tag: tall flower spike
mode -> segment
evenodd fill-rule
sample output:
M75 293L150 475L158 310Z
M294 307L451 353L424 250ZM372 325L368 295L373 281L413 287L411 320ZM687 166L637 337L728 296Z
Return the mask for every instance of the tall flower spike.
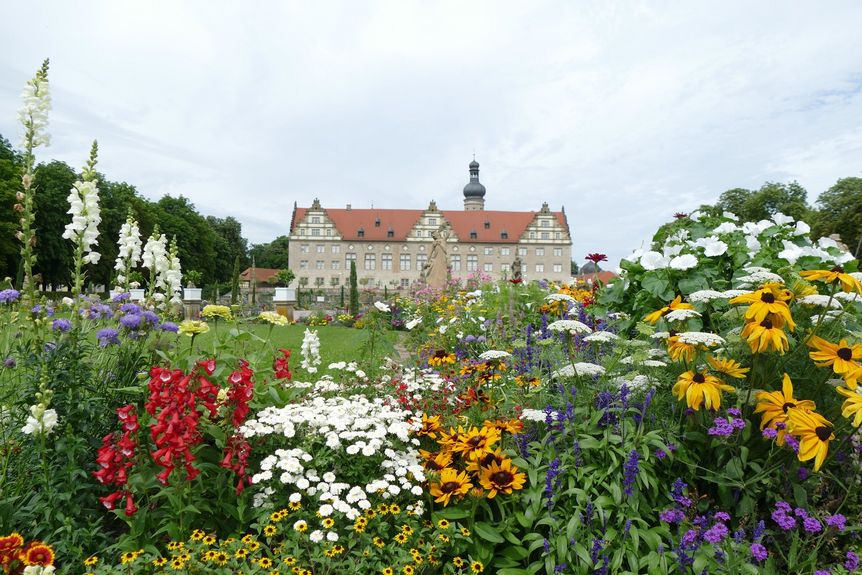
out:
M163 283L171 303L178 305L182 305L182 273L180 260L178 256L178 247L176 241L176 237L172 237L170 248L165 259L166 264L159 272L162 277L161 283Z
M98 238L98 226L101 222L96 174L95 167L97 163L98 146L95 140L92 145L89 159L82 171L82 180L76 181L70 191L67 199L70 204L70 209L66 212L72 216L72 221L65 226L63 237L75 243L73 296L80 294L83 282L83 265L87 263L96 264L101 257L99 253L93 250Z
M160 234L158 225L156 224L150 237L144 247L142 258L142 267L149 269L149 284L148 297L153 297L157 290L164 289L165 287L163 271L168 267L167 254L167 240L164 234Z
M36 147L49 144L50 138L47 132L48 116L51 106L48 78L49 61L46 59L33 78L28 81L22 94L23 105L19 112L19 120L25 130L22 143L24 164L22 174L22 186L23 190L16 208L21 214L21 230L15 235L22 243L21 252L23 272L23 285L29 301L34 303L36 295L33 279L33 270L36 260L34 250L36 237L33 225L35 221L33 187L35 160L34 151Z
M118 292L129 291L131 284L130 276L132 271L140 261L141 257L142 245L138 223L133 217L132 212L130 208L126 221L121 227L118 242L118 255L116 259L114 268L118 273L116 279L117 286L114 289Z

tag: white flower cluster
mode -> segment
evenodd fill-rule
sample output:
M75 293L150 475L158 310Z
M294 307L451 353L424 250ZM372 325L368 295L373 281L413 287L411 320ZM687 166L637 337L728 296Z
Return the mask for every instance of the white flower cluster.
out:
M374 307L379 311L385 313L390 312L391 310L390 306L384 303L384 302L383 302L378 301L374 302Z
M157 229L150 237L144 247L142 257L142 266L150 271L151 282L151 290L158 289L163 289L166 287L164 274L170 264L168 259L167 244L167 237L163 234L158 234Z
M828 295L812 294L801 298L797 301L801 304L821 307L826 307L828 306L833 309L842 310L844 306L834 297L830 298ZM857 293L853 292L853 295L858 297Z
M178 250L175 238L173 238L170 249L166 256L166 265L160 274L162 277L161 281L164 285L168 294L171 296L170 300L174 305L182 305L182 273L181 264L178 255Z
M707 332L684 332L678 334L678 341L692 345L703 345L707 347L711 347L726 344L725 340L719 335Z
M587 362L575 362L577 363L567 365L552 373L552 378L580 376L599 376L604 374L606 370L603 366Z
M128 278L128 273L137 266L141 258L142 245L138 223L129 215L125 223L121 226L118 241L118 255L115 261L114 269L118 271L117 280L118 285L115 287L115 291L120 292L125 291Z
M253 475L252 483L263 488L255 496L255 506L264 506L275 492L270 482L292 487L295 491L289 496L292 502L307 497L315 497L320 504L318 511L323 517L339 511L352 521L370 506L369 497L375 495L387 499L406 493L418 498L423 494L421 485L425 478L416 445L419 441L410 437L410 432L421 428L421 422L406 411L389 405L381 398L369 399L363 396L355 395L348 398L317 398L279 408L273 407L265 408L238 430L247 438L271 436L286 439L289 447L277 449L261 461L259 472ZM379 475L363 485L353 485L337 478L330 459L319 464L328 466L325 470L316 468L317 461L303 446L313 452L319 451L320 441L337 456L379 458Z
M22 430L23 434L39 436L44 435L49 435L58 422L58 416L56 410L52 409L46 409L42 403L30 406L30 413Z
M511 354L505 351L497 350L487 350L479 355L478 358L485 361L500 359L511 357Z
M555 302L562 301L570 303L577 303L577 300L571 296L561 293L554 293L547 295L544 299L548 302Z
M550 331L559 332L567 332L573 334L587 334L592 332L591 328L585 324L577 320L558 320L549 324L546 328Z
M422 370L415 369L407 370L398 378L390 381L398 386L399 393L409 398L411 404L421 401L426 394L434 394L446 398L446 402L452 406L460 403L455 383L444 378L432 368Z
M50 136L47 131L48 121L48 115L51 109L51 98L47 79L42 79L38 76L28 81L21 95L23 104L18 113L19 122L32 134L32 143L33 147L50 144ZM23 149L27 147L28 143L26 139L22 144Z
M422 318L419 316L416 317L406 322L405 326L407 330L411 330L415 328L417 326L422 323Z
M305 329L303 339L301 346L301 352L302 358L301 367L309 373L317 373L317 367L321 362L319 351L320 347L320 343L317 331Z
M700 317L701 313L695 310L691 309L685 309L683 308L670 311L664 316L666 321L671 322L675 322L684 321L691 318L696 317Z
M584 341L587 341L593 343L609 343L619 339L619 336L611 332L607 331L598 331L588 335L584 337Z
M367 381L368 379L367 374L360 368L356 362L347 362L342 361L329 364L328 369L333 370L344 371L355 376L362 381Z
M66 225L62 237L71 240L83 248L83 262L97 264L101 256L98 252L92 251L98 237L98 226L101 222L98 189L95 181L76 181L71 189L67 198L71 208L66 212L72 216L72 221Z

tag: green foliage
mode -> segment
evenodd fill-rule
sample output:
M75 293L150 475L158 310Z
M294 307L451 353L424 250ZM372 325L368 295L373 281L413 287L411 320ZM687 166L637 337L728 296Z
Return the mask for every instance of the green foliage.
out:
M240 286L240 260L239 256L236 256L234 262L231 287L231 305L233 306L239 304Z
M293 271L289 269L281 269L276 275L277 285L284 286L288 286L292 283L295 278L295 275Z
M249 255L254 258L258 266L273 269L286 269L290 267L289 256L289 240L288 236L279 236L269 243L253 245L249 251Z
M827 236L837 233L848 246L850 251L858 258L860 254L860 242L862 242L862 178L851 177L839 180L836 184L819 196L817 200L818 209L812 222L812 232L815 237Z
M354 316L359 313L359 295L357 282L356 261L351 261L350 269L349 284L350 293L349 294L349 312Z
M720 197L716 205L717 208L736 214L743 221L756 221L767 219L779 212L797 219L806 219L809 214L809 208L806 202L807 191L795 181L788 184L768 182L756 191L737 188L724 192Z

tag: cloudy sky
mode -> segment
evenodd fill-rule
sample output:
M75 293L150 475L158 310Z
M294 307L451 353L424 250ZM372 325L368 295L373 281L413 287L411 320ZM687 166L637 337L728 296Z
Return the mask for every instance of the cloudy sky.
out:
M38 156L81 166L93 138L100 140L100 168L112 179L133 183L147 198L184 194L205 214L237 217L251 242L265 242L287 232L293 204L308 205L317 196L325 207L423 208L434 198L443 209L461 209L467 166L475 151L489 209L538 210L543 201L568 213L576 261L588 252L605 251L615 263L676 213L714 202L722 191L734 187L757 188L766 181L800 181L812 200L840 178L862 174L862 2L684 2L594 1L385 2L57 1L6 2L0 27L0 133L17 145L21 132L15 121L20 89L46 56L51 58L53 145Z

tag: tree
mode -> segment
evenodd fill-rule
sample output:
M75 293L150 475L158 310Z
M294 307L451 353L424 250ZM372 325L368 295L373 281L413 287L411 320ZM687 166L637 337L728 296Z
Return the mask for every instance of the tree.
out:
M68 285L71 279L72 251L72 243L62 237L66 226L71 220L67 212L69 208L68 197L69 192L77 178L75 171L63 162L53 161L47 164L40 164L35 171L35 193L34 197L36 234L37 242L35 247L36 261L34 272L41 275L43 285L55 289L62 284Z
M570 268L570 272L572 276L574 276L578 275L579 271L579 267L576 261L572 260L571 263Z
M779 212L797 219L806 219L810 211L806 202L807 192L801 185L794 181L788 184L769 182L765 183L759 190L755 191L737 188L726 191L720 197L716 207L735 213L742 221L757 221L769 218Z
M289 240L288 236L279 236L269 243L263 244L255 244L249 251L249 255L255 258L257 265L261 267L275 269L286 269L290 267L289 256Z
M224 218L218 218L211 216L207 216L206 221L215 234L215 242L216 260L222 265L217 265L215 269L215 279L219 282L230 282L230 271L223 263L233 261L239 255L241 262L241 267L246 268L249 264L248 241L242 237L242 226L240 222L231 216ZM258 258L257 265L262 265Z
M237 255L235 259L234 264L231 287L231 305L236 305L239 301L240 273L240 257Z
M19 227L19 215L12 207L17 204L16 193L21 190L21 175L23 167L20 155L13 149L8 141L0 135L0 237L5 238L0 244L0 279L7 277L15 278L20 260L20 243L14 239Z
M359 294L357 282L357 278L355 261L351 260L349 283L350 292L349 299L350 306L349 307L350 314L354 316L358 315L359 311Z
M822 193L817 200L817 210L812 217L812 237L822 237L837 233L858 259L861 253L859 248L862 243L862 178L854 177L848 177L840 180L828 190Z
M178 246L180 259L184 267L200 271L203 275L203 283L215 282L217 277L217 267L227 263L217 261L216 254L217 235L204 217L197 212L193 204L186 198L182 196L175 198L171 196L164 196L155 204L157 220L162 233L169 237L176 237ZM142 224L142 233L147 235L150 230L146 230Z
M276 275L277 285L282 286L288 286L295 279L295 275L293 271L289 269L281 269Z

